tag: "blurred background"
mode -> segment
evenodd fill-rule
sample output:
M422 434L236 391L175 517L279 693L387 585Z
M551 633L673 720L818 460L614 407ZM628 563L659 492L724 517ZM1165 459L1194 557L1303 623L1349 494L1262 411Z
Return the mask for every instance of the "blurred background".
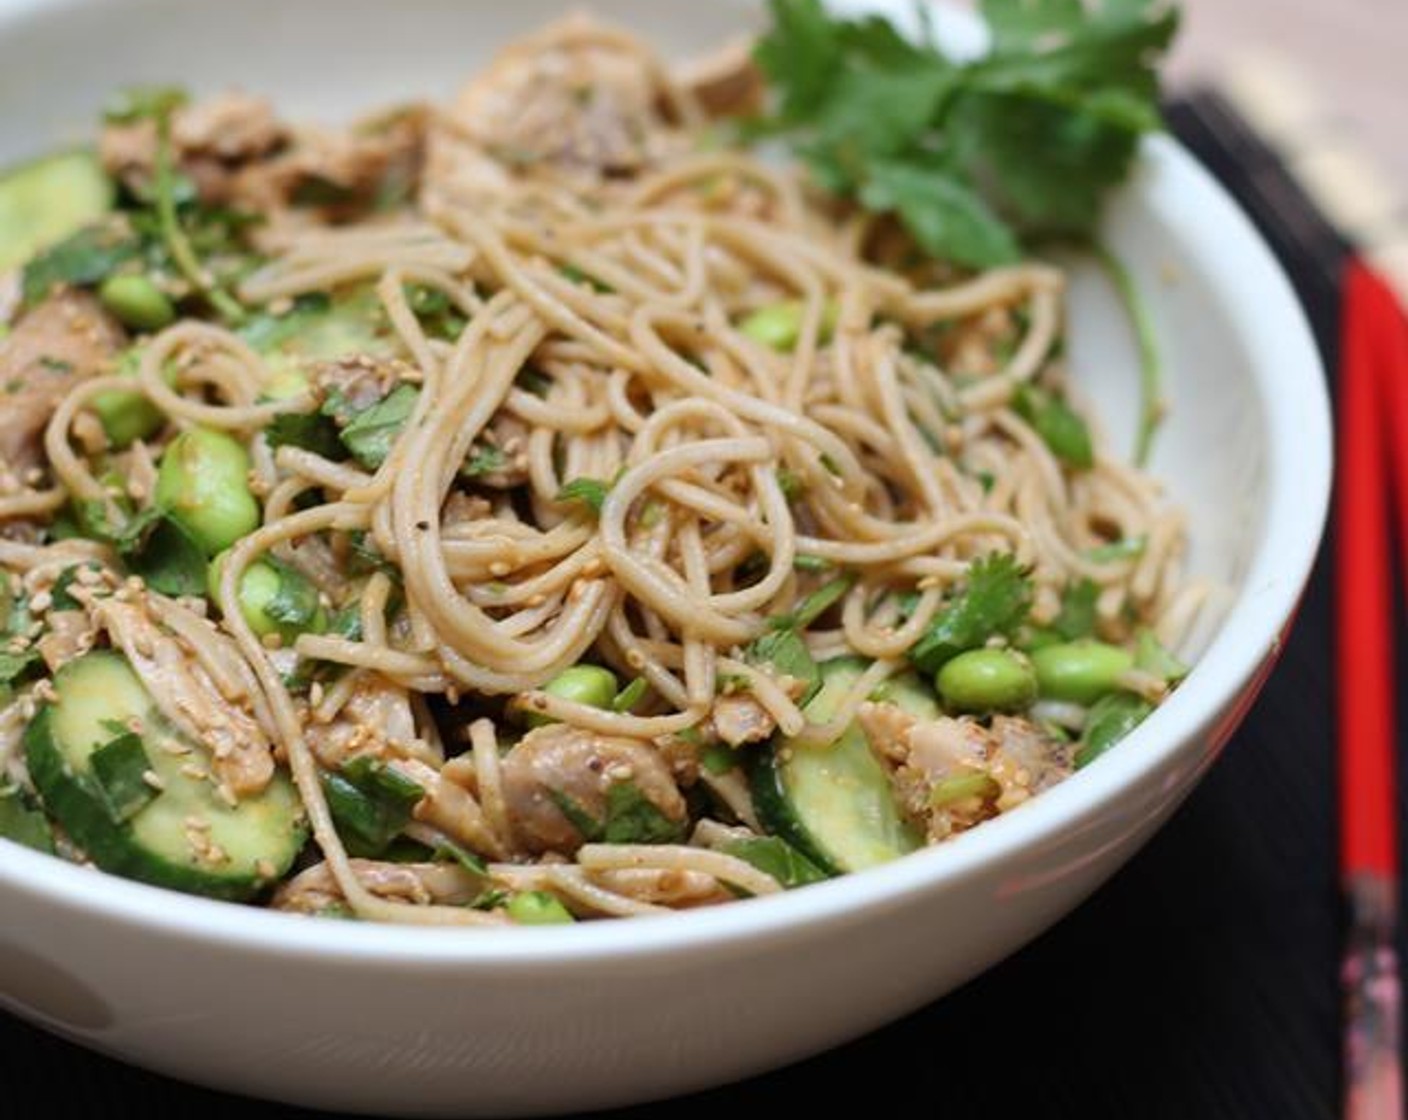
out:
M1374 159L1408 193L1408 70L1403 53L1408 45L1408 4L1401 0L1182 0L1186 18L1170 72L1176 82L1232 76L1248 66L1278 65L1299 79L1302 94L1323 104L1328 120L1347 126L1372 152Z

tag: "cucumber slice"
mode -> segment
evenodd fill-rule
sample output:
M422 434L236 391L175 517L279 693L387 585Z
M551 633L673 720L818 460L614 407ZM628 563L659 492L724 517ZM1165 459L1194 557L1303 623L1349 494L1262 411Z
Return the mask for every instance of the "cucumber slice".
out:
M0 271L5 271L25 263L38 252L105 214L114 203L113 185L90 150L75 150L47 156L14 168L0 176Z
M883 765L874 755L860 726L853 724L836 743L824 748L802 745L777 735L767 748L756 753L750 775L754 804L764 828L792 843L831 875L853 871L893 860L921 846L921 838L902 816ZM816 723L829 719L866 667L860 660L845 657L822 664L823 686L805 710ZM918 679L909 675L885 683L879 696L922 718L936 718L940 713L937 701Z
M120 654L104 651L86 655L62 669L53 680L56 699L42 708L25 733L25 750L31 776L47 810L100 868L118 875L190 893L231 900L247 899L284 875L307 838L302 809L291 782L281 774L258 796L243 799L233 809L218 797L211 779L191 775L209 760L204 748L187 741L163 719L140 679ZM146 760L162 787L143 804L118 808L92 763L95 754L128 727L141 727ZM185 755L162 748L173 743L190 749Z
M272 374L265 391L272 399L293 396L307 388L306 370L313 364L360 355L392 358L404 353L375 292L370 286L357 286L330 297L318 294L303 297L287 312L277 315L265 313L254 318L240 332L245 341L263 356Z

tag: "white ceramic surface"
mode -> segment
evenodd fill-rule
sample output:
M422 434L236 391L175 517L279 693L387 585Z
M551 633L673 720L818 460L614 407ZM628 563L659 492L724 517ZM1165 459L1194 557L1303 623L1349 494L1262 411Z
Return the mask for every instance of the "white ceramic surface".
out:
M230 1090L355 1112L458 1116L576 1110L649 1099L736 1079L843 1042L938 997L1034 937L1096 888L1162 823L1213 761L1269 670L1313 558L1325 514L1331 461L1327 405L1314 344L1286 281L1242 214L1175 143L1157 138L1111 208L1105 236L1147 292L1168 366L1169 416L1154 463L1191 514L1193 569L1229 586L1227 615L1185 685L1115 753L1012 815L884 868L777 897L653 921L503 932L439 932L299 919L183 897L71 867L0 841L0 1005L89 1046L170 1074ZM133 81L178 80L204 91L235 85L272 94L292 114L332 116L413 94L446 94L504 39L561 11L559 0L483 3L446 0L64 0L0 2L0 160L84 134L110 90ZM1109 292L1091 270L1079 268L1074 289L1074 367L1118 440L1129 441L1135 379L1132 340ZM597 0L595 9L624 19L676 56L716 42L759 18L756 7L739 1ZM909 4L880 0L868 6L908 16Z

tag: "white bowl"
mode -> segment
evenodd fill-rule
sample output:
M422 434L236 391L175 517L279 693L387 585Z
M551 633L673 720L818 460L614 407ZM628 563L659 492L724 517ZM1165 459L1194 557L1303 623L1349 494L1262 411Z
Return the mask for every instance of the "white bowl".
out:
M658 920L547 929L445 932L302 919L180 896L81 869L0 842L0 1004L79 1043L171 1075L229 1090L345 1111L457 1116L589 1109L660 1097L737 1079L841 1043L943 995L1041 932L1103 882L1157 829L1203 774L1247 710L1276 658L1321 536L1331 471L1328 407L1317 352L1287 281L1245 217L1201 168L1169 138L1148 141L1133 181L1113 200L1103 236L1146 291L1167 365L1168 416L1153 465L1190 512L1193 569L1230 587L1225 616L1183 687L1114 753L1017 812L886 867L776 897ZM341 0L337 5L264 0L71 0L40 2L0 3L0 160L86 134L109 92L133 81L182 81L203 92L235 85L274 95L291 115L332 116L417 94L446 95L500 43L560 12L561 0L458 4L452 0ZM1130 333L1113 297L1090 269L1079 266L1073 294L1074 368L1122 447L1133 425L1136 374ZM597 0L593 7L636 28L676 56L722 40L759 17L755 4ZM908 3L879 1L867 6L908 19Z

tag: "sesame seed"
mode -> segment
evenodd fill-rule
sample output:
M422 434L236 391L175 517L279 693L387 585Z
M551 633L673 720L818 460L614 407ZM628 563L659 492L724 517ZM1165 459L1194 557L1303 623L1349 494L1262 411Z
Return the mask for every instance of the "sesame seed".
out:
M165 781L154 771L149 769L142 772L142 779L145 784L159 792L165 790Z

